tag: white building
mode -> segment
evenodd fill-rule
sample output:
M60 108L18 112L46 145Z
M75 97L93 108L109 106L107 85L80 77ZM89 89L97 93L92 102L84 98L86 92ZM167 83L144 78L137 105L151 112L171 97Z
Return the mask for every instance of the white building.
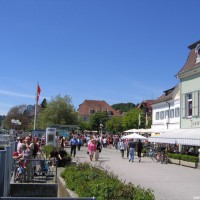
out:
M167 130L176 130L180 128L180 95L179 84L176 85L176 86L172 88L165 91L164 90L164 94L154 101L152 105L152 124L151 129L154 130L156 131L154 132L163 132Z

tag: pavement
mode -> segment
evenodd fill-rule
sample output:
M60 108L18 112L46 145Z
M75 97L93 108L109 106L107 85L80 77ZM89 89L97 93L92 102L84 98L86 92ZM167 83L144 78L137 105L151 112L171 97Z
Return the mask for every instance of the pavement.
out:
M120 180L124 181L127 183L131 182L135 185L139 185L144 188L149 188L153 190L156 200L189 200L200 199L200 170L173 164L166 164L156 163L151 160L151 158L147 157L142 158L140 163L136 155L133 163L126 158L121 158L120 151L113 148L103 148L102 152L100 153L100 157L98 161L90 161L87 152L87 147L82 147L80 151L77 151L76 157L72 160L78 162L89 162L95 165L100 165L106 169L111 171L118 176ZM69 153L70 148L65 148Z

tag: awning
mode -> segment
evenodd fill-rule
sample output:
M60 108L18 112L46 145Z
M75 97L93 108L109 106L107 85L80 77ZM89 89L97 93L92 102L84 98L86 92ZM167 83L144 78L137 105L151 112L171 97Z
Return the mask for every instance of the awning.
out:
M147 138L143 136L136 133L133 133L122 137L122 139L138 139L147 140Z
M172 131L165 132L157 136L153 136L148 138L149 143L150 142L163 143L176 144L187 145L196 146L200 146L200 129L198 128L194 129L180 129Z

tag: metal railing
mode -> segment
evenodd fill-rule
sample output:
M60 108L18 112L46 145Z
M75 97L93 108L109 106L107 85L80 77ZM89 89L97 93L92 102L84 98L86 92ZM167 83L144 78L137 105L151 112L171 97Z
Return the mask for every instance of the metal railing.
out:
M57 183L57 165L55 165L51 162L53 161L42 159L30 159L25 161L20 159L21 160L15 160L14 167L14 175L13 173L14 179L14 183L24 183L28 182L35 183L48 183L50 182Z
M0 148L4 150L0 150L0 186L0 197L5 197L9 195L10 189L10 182L13 170L14 170L14 162L12 157L12 153L14 152L16 144L14 143L16 142L11 142L5 139L11 138L9 137L5 137L3 136L5 140L4 143L4 147L2 144ZM1 138L2 140L2 137Z

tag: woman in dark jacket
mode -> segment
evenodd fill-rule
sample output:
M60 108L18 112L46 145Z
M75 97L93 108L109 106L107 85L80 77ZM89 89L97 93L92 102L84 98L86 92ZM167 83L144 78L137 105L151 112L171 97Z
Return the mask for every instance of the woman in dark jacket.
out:
M138 154L139 162L141 161L141 155L143 147L143 145L140 139L139 140L139 141L137 145Z

